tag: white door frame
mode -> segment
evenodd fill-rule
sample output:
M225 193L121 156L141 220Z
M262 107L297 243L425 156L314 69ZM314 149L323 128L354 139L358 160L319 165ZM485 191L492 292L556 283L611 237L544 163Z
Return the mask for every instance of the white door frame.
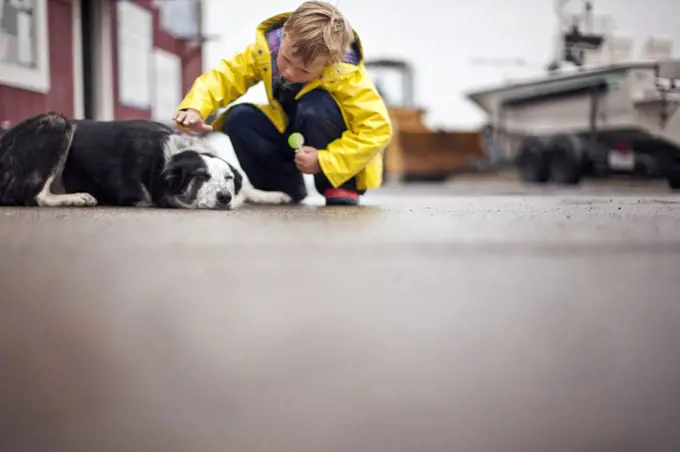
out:
M72 42L73 64L73 105L75 118L83 118L85 109L84 100L84 85L83 62L83 42L82 35L81 0L72 0Z
M113 33L112 4L111 0L94 0L92 23L90 28L93 54L92 83L94 94L94 114L94 119L103 120L114 120L114 100L112 34ZM82 59L80 72L82 81Z
M45 94L49 92L51 88L50 69L49 48L48 11L47 12L48 4L47 0L35 0L33 6L33 17L35 21L35 38L37 41L36 68L32 68L22 67L17 65L0 63L0 84L26 90ZM2 14L2 8L7 0L0 0L0 18ZM0 45L4 44L0 35Z

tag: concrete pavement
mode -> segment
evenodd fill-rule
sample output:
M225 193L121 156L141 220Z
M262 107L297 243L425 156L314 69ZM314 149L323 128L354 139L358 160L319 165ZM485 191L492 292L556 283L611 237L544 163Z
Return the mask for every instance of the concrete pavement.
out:
M0 450L4 452L213 451L372 451L513 451L680 451L680 353L680 198L661 187L588 186L573 190L527 188L512 184L457 183L447 188L389 188L368 198L362 208L323 208L315 197L308 206L252 208L229 213L114 209L68 210L0 209L2 311L0 315Z

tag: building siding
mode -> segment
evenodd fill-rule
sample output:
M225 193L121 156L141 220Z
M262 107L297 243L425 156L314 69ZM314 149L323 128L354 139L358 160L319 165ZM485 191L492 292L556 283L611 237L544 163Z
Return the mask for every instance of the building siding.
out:
M175 37L160 27L160 12L153 6L153 2L149 0L134 0L134 3L151 11L153 19L154 37L154 46L179 56L182 60L182 83L183 95L190 88L194 81L202 73L202 53L200 47L195 49L183 40ZM115 7L113 8L112 18L113 40L112 44L114 59L113 65L114 97L114 110L116 119L151 118L151 109L142 109L125 106L119 102L118 87L118 56L117 33L117 20ZM168 113L168 122L171 118L172 112Z
M13 87L0 85L0 121L7 121L15 123L25 118L45 111L54 110L67 115L74 115L73 51L71 43L72 29L72 5L70 0L55 1L51 0L47 2L47 18L49 42L49 49L51 88L48 94L38 93ZM62 39L53 39L57 36L67 36L66 44Z
M5 121L15 123L27 117L51 110L56 110L70 116L74 115L74 95L73 48L71 41L73 28L72 5L71 0L48 0L48 25L51 86L50 92L46 94L0 85L0 122ZM183 94L189 89L202 70L202 53L200 47L195 48L180 39L176 38L160 27L159 13L150 0L135 0L135 2L151 11L153 15L154 33L154 46L178 55L182 60L182 76ZM138 118L151 118L151 111L123 106L118 100L118 82L117 23L115 0L107 0L112 2L111 14L112 34L112 55L114 114L115 119ZM53 39L57 36L69 36L68 40Z

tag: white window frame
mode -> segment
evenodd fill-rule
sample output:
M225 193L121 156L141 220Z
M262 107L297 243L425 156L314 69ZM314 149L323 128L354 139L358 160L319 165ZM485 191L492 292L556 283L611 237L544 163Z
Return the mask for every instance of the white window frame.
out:
M177 55L159 48L154 48L154 66L153 70L154 74L153 89L153 101L151 111L152 117L155 121L170 123L171 116L182 99L182 75L183 70L182 65L181 58Z
M159 16L158 23L160 28L174 37L182 39L188 39L200 34L201 28L199 8L201 8L200 0L183 0L171 2L164 0L154 0L153 4L157 11ZM191 14L193 19L190 31L185 30L183 26L180 31L174 24L171 25L165 22L170 17L182 17L182 14L186 12L182 7L189 6L192 10Z
M118 89L118 101L120 105L143 110L150 110L152 105L153 59L154 40L153 31L153 17L151 11L128 0L115 2L117 10L117 33ZM125 54L132 49L132 55ZM130 63L130 67L126 67L126 63ZM131 25L130 29L126 28Z
M47 10L47 0L34 0L33 13L36 26L36 58L37 68L31 68L22 67L14 64L10 64L0 61L0 85L13 87L41 93L48 93L51 88L48 31ZM6 0L0 0L0 15L3 7Z

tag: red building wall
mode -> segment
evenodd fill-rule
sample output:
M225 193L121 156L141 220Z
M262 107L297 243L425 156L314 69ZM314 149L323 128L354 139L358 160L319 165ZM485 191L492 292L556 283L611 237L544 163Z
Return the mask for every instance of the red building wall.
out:
M51 86L50 92L46 94L0 85L0 122L8 120L13 124L27 117L49 110L55 110L68 115L74 115L74 98L73 47L71 42L73 21L71 0L48 0L48 25ZM184 94L202 71L202 56L200 47L194 48L181 39L177 39L160 27L159 13L150 0L135 0L136 3L148 9L153 13L154 29L154 45L164 50L180 55L183 61L183 88ZM112 38L114 115L116 119L131 118L150 118L151 114L150 110L142 110L121 105L118 100L117 22L115 0L110 0L112 4L111 12ZM65 39L53 39L57 36L69 37Z
M194 49L185 41L174 37L160 26L160 15L158 10L154 8L151 0L134 0L134 3L147 9L152 12L154 28L154 46L177 55L182 59L183 77L182 75L183 95L190 88L194 81L202 73L202 53L200 47ZM112 7L112 27L113 31L112 44L114 79L114 114L117 119L140 118L151 118L151 111L147 109L140 109L121 105L118 99L118 64L117 57L118 53L117 38L117 23L116 10Z
M61 1L47 1L47 10L49 45L49 50L51 90L46 94L0 85L0 122L7 120L11 123L15 123L25 118L51 109L69 115L74 115L73 49L71 40L72 32L72 7L71 0L63 0ZM56 36L65 36L66 40L52 39Z

